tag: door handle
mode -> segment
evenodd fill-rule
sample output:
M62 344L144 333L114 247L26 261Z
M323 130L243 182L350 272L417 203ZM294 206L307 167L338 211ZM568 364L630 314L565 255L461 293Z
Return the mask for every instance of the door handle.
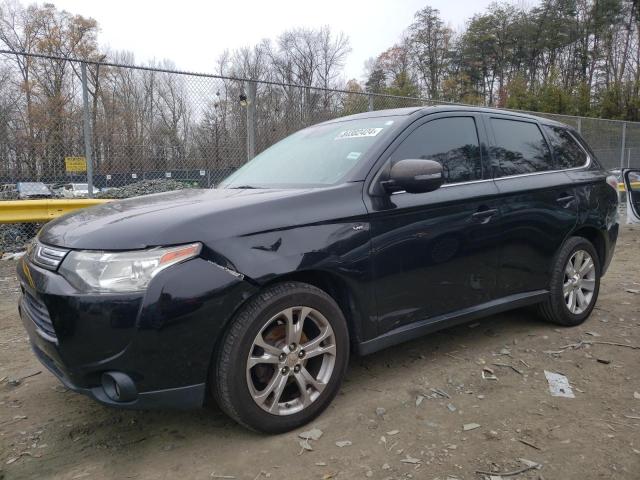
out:
M498 211L497 209L484 209L483 210L481 206L478 211L471 216L473 220L477 221L483 224L488 223L491 219Z

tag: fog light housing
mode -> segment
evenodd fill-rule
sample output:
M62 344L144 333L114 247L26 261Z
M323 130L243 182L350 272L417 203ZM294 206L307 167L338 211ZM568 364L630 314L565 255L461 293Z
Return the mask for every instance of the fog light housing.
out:
M102 376L102 387L106 395L112 400L118 402L129 402L135 400L137 396L137 390L134 382L129 376L121 372L105 372Z

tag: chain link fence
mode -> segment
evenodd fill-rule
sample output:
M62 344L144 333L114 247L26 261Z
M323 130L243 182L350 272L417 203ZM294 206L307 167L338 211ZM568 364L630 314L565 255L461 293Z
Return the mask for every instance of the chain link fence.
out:
M131 66L114 63L86 62L58 57L0 51L0 200L47 198L74 198L88 196L119 198L180 188L213 186L255 155L286 136L304 127L333 118L372 110L429 105L429 100L333 89L326 89L156 68ZM530 112L569 124L581 132L605 167L611 169L631 165L640 166L640 123L565 116ZM35 224L0 224L0 252L18 249L40 228Z

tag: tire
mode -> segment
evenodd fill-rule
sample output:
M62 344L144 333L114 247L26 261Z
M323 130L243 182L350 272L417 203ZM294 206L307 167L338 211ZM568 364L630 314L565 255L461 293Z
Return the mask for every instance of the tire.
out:
M598 255L592 243L582 237L570 237L557 253L552 268L550 284L550 292L547 300L539 305L539 312L546 320L564 326L575 326L584 322L590 315L597 301L600 285L601 267ZM571 259L573 265L581 262L584 270L577 278L573 275L569 275L571 268L568 263ZM587 254L590 258L593 265L592 269L588 269L583 262L587 261ZM565 293L573 291L573 297L575 301L575 308L571 308L571 293ZM578 290L583 294L581 299ZM593 288L589 292L588 288ZM586 302L582 303L583 298Z
M348 364L349 350L349 336L345 318L335 301L323 291L308 284L297 282L285 282L268 287L248 302L235 317L221 341L211 373L210 383L213 395L221 409L239 423L255 431L267 433L279 433L289 431L307 423L319 415L331 402L338 392ZM248 370L250 354L253 358Z

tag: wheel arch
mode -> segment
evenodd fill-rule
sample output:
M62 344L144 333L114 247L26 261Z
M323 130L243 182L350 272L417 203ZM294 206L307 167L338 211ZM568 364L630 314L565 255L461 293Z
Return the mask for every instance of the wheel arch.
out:
M279 283L289 281L293 281L310 284L318 288L327 294L337 303L343 314L347 323L351 345L353 346L363 338L362 334L363 311L360 303L354 290L343 278L336 274L322 270L303 270L289 273L278 276L270 280L261 287L264 288Z
M593 226L587 226L582 226L572 232L571 236L582 237L589 241L594 247L598 255L598 259L602 270L604 270L607 257L606 253L607 245L605 234L599 229Z

